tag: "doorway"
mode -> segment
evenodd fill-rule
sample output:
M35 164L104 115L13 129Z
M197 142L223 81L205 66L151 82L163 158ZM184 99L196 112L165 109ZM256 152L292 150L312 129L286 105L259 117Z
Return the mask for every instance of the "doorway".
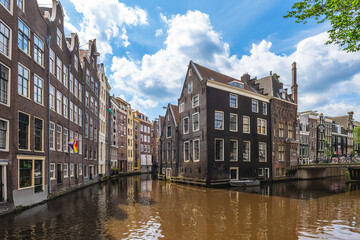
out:
M2 171L3 173L3 168L4 167L0 166L0 202L3 202L4 201L3 192L3 176Z
M57 183L60 184L62 183L62 169L61 164L57 164Z

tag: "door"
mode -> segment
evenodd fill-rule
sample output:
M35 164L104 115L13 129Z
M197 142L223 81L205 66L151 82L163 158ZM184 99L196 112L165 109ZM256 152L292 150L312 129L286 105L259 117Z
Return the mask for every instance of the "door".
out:
M57 164L57 183L60 184L62 183L62 169L61 164Z
M4 167L0 166L0 202L2 202L4 197L3 196L3 172L2 174L3 170L3 168Z
M89 170L90 180L94 179L93 178L93 167L91 166L89 166Z

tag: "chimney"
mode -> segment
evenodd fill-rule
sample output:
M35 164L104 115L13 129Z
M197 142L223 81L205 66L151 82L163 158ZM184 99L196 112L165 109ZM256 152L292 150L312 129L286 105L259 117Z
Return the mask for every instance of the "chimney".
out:
M247 73L246 73L241 77L241 81L246 83L249 84L250 80L250 75Z
M296 63L295 61L292 65L292 88L291 86L292 94L292 99L297 105L298 101L298 93L297 76L297 72Z

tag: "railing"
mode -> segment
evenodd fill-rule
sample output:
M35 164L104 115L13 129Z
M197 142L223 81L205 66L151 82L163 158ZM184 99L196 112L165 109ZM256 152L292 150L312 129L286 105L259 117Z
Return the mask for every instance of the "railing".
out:
M299 165L310 164L334 164L353 163L360 163L360 158L359 156L355 157L347 157L343 156L341 157L322 158L314 159L316 160L305 159L299 160Z

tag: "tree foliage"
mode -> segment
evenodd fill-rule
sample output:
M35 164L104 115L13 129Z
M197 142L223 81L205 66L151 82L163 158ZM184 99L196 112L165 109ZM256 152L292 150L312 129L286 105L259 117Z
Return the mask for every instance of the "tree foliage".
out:
M353 133L354 141L355 144L360 144L360 126L358 126L354 129Z
M297 23L302 23L306 24L308 19L314 18L318 23L329 22L332 28L328 31L329 35L329 39L325 44L332 44L332 43L340 45L346 52L355 52L360 50L360 0L304 0L294 4L291 11L287 11L287 15L283 18L295 18Z
M326 157L330 157L332 156L332 152L330 144L326 138L324 142L325 147L324 149L324 153Z

